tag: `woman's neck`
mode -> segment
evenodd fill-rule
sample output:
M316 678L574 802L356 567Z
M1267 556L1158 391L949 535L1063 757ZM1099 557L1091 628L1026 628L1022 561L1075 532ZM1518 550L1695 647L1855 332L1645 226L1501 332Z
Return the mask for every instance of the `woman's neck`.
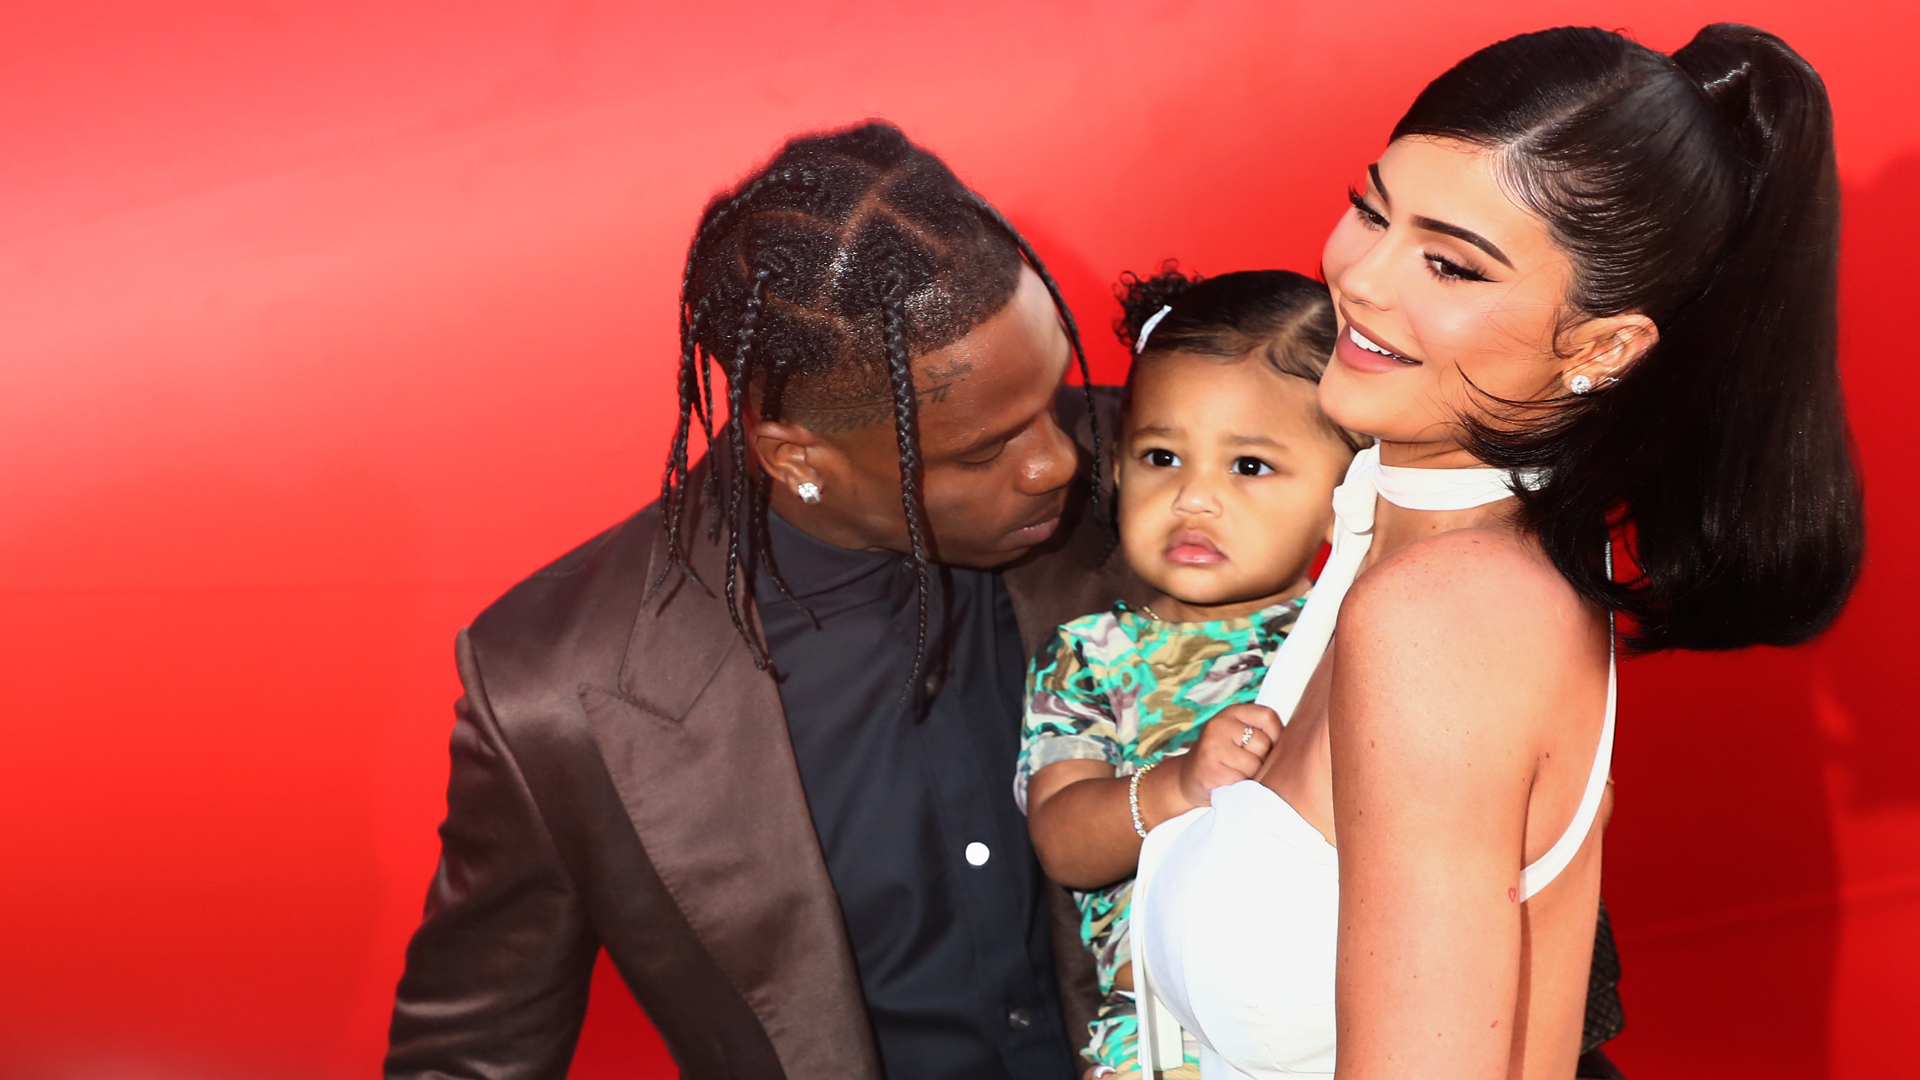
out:
M1395 467L1445 469L1486 467L1484 462L1480 461L1464 448L1453 442L1391 442L1381 441L1378 446L1381 464Z
M1361 569L1366 569L1393 552L1445 532L1471 528L1512 529L1517 527L1514 517L1516 503L1511 497L1464 510L1431 511L1408 509L1377 496L1372 543ZM1391 467L1436 469L1487 468L1485 464L1455 444L1381 442L1380 464Z

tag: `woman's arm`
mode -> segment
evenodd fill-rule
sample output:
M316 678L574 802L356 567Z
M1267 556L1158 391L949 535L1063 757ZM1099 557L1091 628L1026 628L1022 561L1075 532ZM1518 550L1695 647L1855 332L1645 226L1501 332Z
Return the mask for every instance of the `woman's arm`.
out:
M1346 599L1337 633L1329 716L1341 890L1337 1000L1340 1080L1491 1080L1508 1077L1522 962L1522 917L1518 888L1541 723L1551 713L1549 665L1564 664L1568 633L1577 633L1564 585L1513 539L1476 529L1445 535L1393 554L1362 579Z

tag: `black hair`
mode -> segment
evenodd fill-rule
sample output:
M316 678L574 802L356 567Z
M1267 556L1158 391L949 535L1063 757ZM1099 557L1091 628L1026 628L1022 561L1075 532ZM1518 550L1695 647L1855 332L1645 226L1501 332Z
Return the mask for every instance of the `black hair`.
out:
M1112 327L1122 343L1136 353L1126 381L1123 409L1131 406L1136 373L1150 361L1180 352L1235 360L1256 351L1278 372L1317 383L1325 371L1335 344L1337 323L1326 283L1290 270L1237 271L1211 277L1181 272L1176 260L1168 259L1149 278L1125 271L1114 291L1123 311ZM1327 431L1354 452L1371 443L1320 415ZM1138 347L1143 327L1164 309L1148 335L1145 348Z
M1562 328L1588 318L1643 313L1658 329L1658 341L1618 378L1579 396L1561 395L1516 424L1510 409L1464 420L1468 447L1490 465L1544 470L1544 481L1519 493L1524 523L1579 593L1632 619L1627 643L1638 649L1719 649L1804 642L1831 623L1854 585L1862 558L1861 496L1841 394L1837 362L1838 189L1829 101L1819 74L1780 38L1749 26L1708 25L1670 58L1608 30L1568 27L1511 37L1467 58L1425 87L1392 134L1460 140L1493 151L1496 175L1515 200L1541 217L1575 268ZM1628 539L1634 576L1616 584L1601 556L1612 527Z
M710 537L728 534L725 593L734 626L763 668L767 658L740 611L740 567L763 567L789 602L796 602L767 547L765 478L749 458L744 421L750 392L762 418L842 425L848 412L868 413L875 402L887 402L896 433L902 503L917 582L918 627L909 689L917 684L925 662L931 570L923 501L912 358L958 341L1012 300L1024 261L1048 288L1074 351L1092 414L1092 386L1077 329L1058 288L1033 249L997 210L962 184L941 161L888 124L872 122L849 129L791 139L767 165L708 203L688 250L680 301L679 414L661 489L668 562L650 588L658 589L672 569L698 582L686 554L690 438L696 420L710 449L724 449L725 460L709 463L702 495L709 506ZM717 363L725 373L728 410L720 443L715 441L712 367ZM1097 420L1093 430L1094 477L1099 477L1101 450Z

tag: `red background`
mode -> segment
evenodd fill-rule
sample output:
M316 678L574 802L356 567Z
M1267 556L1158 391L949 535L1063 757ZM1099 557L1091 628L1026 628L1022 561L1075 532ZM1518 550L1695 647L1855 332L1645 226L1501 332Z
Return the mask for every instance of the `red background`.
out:
M1625 27L1666 50L1712 19L1737 18L1781 32L1826 74L1836 107L1846 204L1845 375L1870 495L1871 555L1859 596L1832 635L1805 650L1643 659L1626 667L1607 887L1625 959L1629 1027L1616 1052L1635 1078L1920 1076L1909 1026L1920 1006L1920 734L1896 673L1912 666L1916 483L1896 465L1915 380L1910 312L1920 238L1919 12L1909 3L1437 3L1034 2L617 4L595 0L230 0L226 2L8 4L0 14L0 980L0 1057L15 1076L137 1064L140 1076L341 1079L375 1071L403 948L437 852L457 627L511 582L651 497L667 428L678 260L701 203L796 131L885 114L946 158L1032 235L1082 316L1101 377L1118 379L1125 357L1105 334L1113 277L1174 254L1202 272L1275 265L1310 270L1343 195L1419 85L1473 48L1519 30L1575 21ZM615 978L600 979L575 1076L671 1076L671 1067Z

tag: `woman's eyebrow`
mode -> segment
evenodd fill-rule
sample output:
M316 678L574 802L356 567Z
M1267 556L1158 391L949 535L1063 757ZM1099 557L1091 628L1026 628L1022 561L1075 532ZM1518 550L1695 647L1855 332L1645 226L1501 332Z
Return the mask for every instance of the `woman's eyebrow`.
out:
M1451 236L1477 247L1510 269L1515 269L1514 265L1498 246L1478 233L1437 219L1416 215L1410 220L1415 227ZM1383 183L1377 162L1369 165L1368 170L1376 190L1380 193L1382 200L1390 207L1391 199Z
M1514 269L1514 265L1498 246L1481 235L1463 227L1428 217L1417 215L1411 218L1411 222L1415 227L1450 236L1475 246L1510 269Z

